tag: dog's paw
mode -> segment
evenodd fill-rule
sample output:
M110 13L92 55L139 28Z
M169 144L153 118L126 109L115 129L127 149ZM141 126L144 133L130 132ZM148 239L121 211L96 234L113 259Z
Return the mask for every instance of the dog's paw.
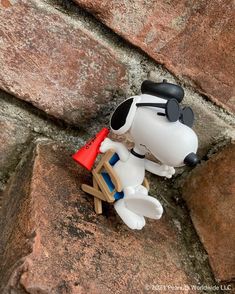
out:
M101 143L99 151L102 153L104 153L108 151L110 148L111 150L113 146L113 142L114 143L111 139L107 138Z
M145 225L145 219L143 216L136 214L127 208L125 205L124 199L120 199L114 203L114 207L116 211L122 220L130 229L135 230L141 230Z
M171 178L175 173L175 169L173 167L165 165L164 166L163 164L162 169L161 175L167 178Z
M139 215L153 219L157 219L156 220L160 219L163 213L163 208L161 204L156 198L139 193L137 193L131 197L124 197L125 206L131 211L136 214Z
M107 138L101 143L99 151L102 153L104 153L111 149L119 155L120 160L125 162L129 157L129 153L130 154L128 150L122 143L113 141L111 139Z

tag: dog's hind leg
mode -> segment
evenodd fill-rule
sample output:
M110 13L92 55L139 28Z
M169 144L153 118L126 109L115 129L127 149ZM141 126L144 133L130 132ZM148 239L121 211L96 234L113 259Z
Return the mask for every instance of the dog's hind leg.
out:
M160 219L162 215L163 211L163 208L160 202L156 199L155 198L139 192L135 192L137 193L128 196L124 198L125 204L128 209L137 214L139 214L152 219Z
M114 207L116 211L124 223L131 229L141 230L145 225L145 220L143 216L137 214L132 211L129 210L125 205L124 199L120 199L114 203Z

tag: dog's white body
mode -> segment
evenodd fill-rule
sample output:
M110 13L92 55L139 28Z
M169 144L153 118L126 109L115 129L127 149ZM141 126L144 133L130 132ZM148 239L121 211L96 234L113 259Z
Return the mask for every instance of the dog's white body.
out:
M157 115L156 108L149 107L137 108L135 103L144 102L152 102L167 103L164 99L145 94L141 94L143 95L131 97L132 102L124 124L118 129L112 130L117 134L122 134L129 131L134 141L135 145L133 151L143 156L147 153L151 153L163 164L158 164L149 160L134 155L121 143L113 141L107 138L102 143L100 149L103 153L110 149L114 149L120 159L114 166L114 168L121 181L123 188L124 198L116 201L114 205L115 209L126 225L132 229L142 229L145 224L145 217L156 219L161 218L163 211L162 205L156 198L149 196L146 188L142 185L145 175L145 170L160 176L171 178L175 171L174 167L176 167L184 165L184 159L189 153L197 151L198 143L197 137L192 129L178 121L173 123L168 121L166 117ZM159 107L158 112L164 112Z

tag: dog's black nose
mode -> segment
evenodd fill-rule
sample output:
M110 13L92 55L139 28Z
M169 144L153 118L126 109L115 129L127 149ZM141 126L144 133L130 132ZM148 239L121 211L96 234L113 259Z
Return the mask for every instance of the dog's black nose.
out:
M184 162L187 166L196 166L198 164L199 160L196 154L195 153L191 153L189 154L185 157Z

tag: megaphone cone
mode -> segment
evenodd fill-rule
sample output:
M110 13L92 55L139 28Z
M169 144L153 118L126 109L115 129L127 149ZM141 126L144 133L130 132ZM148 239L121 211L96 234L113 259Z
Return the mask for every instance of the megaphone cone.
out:
M80 149L71 157L82 166L86 168L86 169L90 171L93 166L94 163L99 152L100 145L107 136L109 134L109 130L107 128L103 128L99 133L95 135L95 137L90 140Z

